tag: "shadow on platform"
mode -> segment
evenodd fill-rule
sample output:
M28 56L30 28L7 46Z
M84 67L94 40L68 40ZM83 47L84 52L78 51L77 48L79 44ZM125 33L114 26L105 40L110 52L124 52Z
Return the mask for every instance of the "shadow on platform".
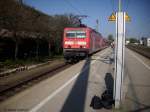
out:
M106 89L101 95L101 97L95 95L92 99L90 106L94 109L101 109L102 108L111 109L113 104L114 104L113 95L113 88L114 80L111 73L106 73L105 77L105 81Z
M138 84L139 83L134 84L136 83L132 83L134 82L134 78L133 77L131 73L130 75L130 73L127 66L125 64L125 69L126 73L125 71L126 77L124 78L128 77L130 83L128 85L128 91L130 91L130 95L131 94L129 97L127 92L126 100L128 101L131 101L133 105L133 108L132 106L133 109L129 108L129 112L150 112L150 105L143 104L139 97L138 96L136 91L136 87L142 87L140 88L145 87L148 89L150 86L150 85Z
M77 78L72 88L72 89L69 94L61 110L61 112L84 112L84 109L86 97L88 82L89 74L90 70L91 58L88 58L85 63L81 70L81 72L79 76Z
M150 106L148 105L143 104L133 99L129 98L126 99L130 100L135 103L139 105L140 105L138 109L131 110L128 112L150 112Z
M64 104L61 109L61 112L85 112L85 108L87 92L89 76L90 72L91 59L92 61L91 57L89 57L84 64L81 70L81 72L75 81L73 86ZM103 107L108 109L112 108L112 104L114 103L113 98L113 85L114 81L111 73L106 73L104 80L105 80L106 88L106 89L101 96L101 98L100 98L97 96L95 96L92 98L91 105L88 106L90 106L94 109L100 108L99 107L99 105L101 109ZM108 64L110 64L114 61L109 58L111 57L106 57L102 59L107 60L108 62ZM100 61L102 61L101 59Z

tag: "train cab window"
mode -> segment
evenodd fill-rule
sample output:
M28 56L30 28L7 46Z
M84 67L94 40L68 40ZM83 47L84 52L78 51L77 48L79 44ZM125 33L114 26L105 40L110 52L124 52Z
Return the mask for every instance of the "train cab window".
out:
M86 35L85 31L70 31L66 32L66 37L71 38L85 38L86 36Z
M86 33L84 32L77 32L76 35L77 38L85 38L86 37Z
M67 32L66 35L66 37L73 38L77 35L76 34L75 32Z

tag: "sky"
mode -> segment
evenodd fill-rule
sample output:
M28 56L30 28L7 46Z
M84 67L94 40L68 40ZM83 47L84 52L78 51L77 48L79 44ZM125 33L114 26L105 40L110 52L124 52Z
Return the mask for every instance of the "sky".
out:
M115 22L112 22L108 21L108 17L110 16L112 12L114 12L118 11L118 0L24 0L24 3L33 7L36 9L41 11L49 15L62 14L69 14L71 13L77 15L86 15L89 17L82 19L82 22L88 26L93 28L94 30L96 27L96 19L100 20L99 21L99 32L105 37L106 37L110 34L113 34L115 37ZM150 37L150 0L122 0L122 11L124 11L128 13L128 14L131 18L131 22L126 22L126 37L130 38L131 37L137 38L139 39L142 37Z

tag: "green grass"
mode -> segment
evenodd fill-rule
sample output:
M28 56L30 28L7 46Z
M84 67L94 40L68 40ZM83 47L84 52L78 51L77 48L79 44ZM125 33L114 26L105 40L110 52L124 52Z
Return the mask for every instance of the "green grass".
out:
M63 59L63 55L61 54L59 55L54 55L50 57L46 56L48 57L38 57L38 60L35 56L35 58L31 58L25 59L26 60L20 59L16 60L8 59L2 62L0 62L0 72L2 72L2 71L7 69L16 68L22 66L30 65L42 63L52 60Z

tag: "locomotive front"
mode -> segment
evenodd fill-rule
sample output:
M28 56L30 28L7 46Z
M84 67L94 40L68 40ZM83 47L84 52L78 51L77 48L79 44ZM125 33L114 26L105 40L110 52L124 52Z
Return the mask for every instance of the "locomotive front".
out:
M67 60L75 60L75 59L77 60L84 57L88 55L89 49L89 35L88 28L65 28L64 31L63 47L64 58Z

